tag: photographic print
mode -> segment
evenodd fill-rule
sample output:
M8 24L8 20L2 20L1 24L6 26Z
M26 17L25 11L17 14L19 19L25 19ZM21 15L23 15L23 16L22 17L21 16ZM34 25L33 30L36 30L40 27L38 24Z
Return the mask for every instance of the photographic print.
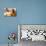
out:
M16 16L16 8L4 8L4 16Z

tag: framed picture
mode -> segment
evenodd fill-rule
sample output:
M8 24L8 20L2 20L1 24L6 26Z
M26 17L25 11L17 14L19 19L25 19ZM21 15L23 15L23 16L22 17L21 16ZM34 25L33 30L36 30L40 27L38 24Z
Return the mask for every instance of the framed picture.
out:
M16 8L4 8L4 16L16 16Z

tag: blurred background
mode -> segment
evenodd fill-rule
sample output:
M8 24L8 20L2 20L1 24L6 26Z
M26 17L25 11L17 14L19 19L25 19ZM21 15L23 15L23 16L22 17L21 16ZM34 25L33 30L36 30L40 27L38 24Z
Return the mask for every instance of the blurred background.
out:
M0 44L7 44L8 43L8 39L7 38L9 33L12 32L16 32L17 36L18 36L18 32L17 27L18 24L46 24L46 0L0 0ZM6 17L2 14L4 13L4 8L10 8L8 7L12 8L16 8L17 13L16 11L16 17ZM16 41L14 42L18 43L18 39L17 41L18 37L17 37Z

